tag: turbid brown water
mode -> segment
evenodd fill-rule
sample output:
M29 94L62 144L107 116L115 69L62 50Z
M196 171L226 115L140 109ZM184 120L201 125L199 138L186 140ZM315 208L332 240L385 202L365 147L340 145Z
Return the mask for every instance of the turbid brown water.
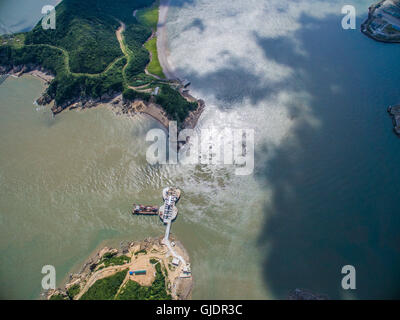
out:
M342 1L274 0L224 1L202 0L194 1L172 0L167 23L171 62L181 77L191 80L194 94L206 100L207 108L198 126L254 128L256 132L256 167L254 176L236 178L228 168L167 166L151 167L145 161L144 132L158 124L150 120L119 118L106 108L61 113L54 121L45 109L35 110L32 101L40 94L41 86L37 80L8 78L0 87L0 143L1 297L35 298L40 290L41 266L52 263L57 269L59 282L97 247L108 241L118 245L121 239L133 240L163 234L164 228L157 218L130 216L131 202L161 205L161 189L167 185L178 185L183 191L178 218L171 231L184 244L191 258L194 280L193 298L286 298L289 290L302 287L337 298L399 298L399 236L400 217L395 200L400 192L398 163L400 147L386 109L388 105L399 103L399 48L373 42L356 30L343 31L340 27ZM357 268L357 291L347 292L341 288L341 267L350 263ZM360 23L371 1L359 0L356 5Z
M109 107L100 107L88 110L74 110L64 112L53 118L48 107L37 106L32 103L42 90L42 82L32 77L28 76L20 79L9 77L0 87L0 104L2 116L0 120L0 179L1 251L3 258L0 265L1 283L1 297L6 298L37 298L40 291L42 266L49 264L56 267L58 284L61 284L71 270L76 270L92 251L105 244L119 245L121 240L139 240L149 236L161 236L165 228L157 217L131 216L132 202L158 205L162 203L161 190L168 185L179 185L184 193L179 205L180 215L172 227L172 232L184 245L191 256L194 278L199 286L206 285L208 291L219 290L220 294L232 295L229 288L245 285L249 294L257 295L255 276L253 282L235 274L238 267L244 277L248 277L246 269L257 272L257 262L246 266L249 260L255 259L256 251L252 231L256 226L256 221L233 211L234 200L241 195L231 193L224 184L230 173L224 170L213 172L208 168L183 168L175 166L154 167L147 163L145 157L146 148L145 135L150 128L160 128L158 122L144 116L130 117L116 115ZM241 241L243 231L237 229L235 220L248 225L245 243ZM239 263L231 264L233 256Z
M156 222L143 219L130 219L131 201L159 202L160 196L156 189L144 186L147 180L157 184L157 173L150 168L141 168L144 139L140 137L151 126L158 126L155 122L144 118L135 120L117 116L109 109L100 107L95 110L67 112L53 119L48 108L31 104L42 90L42 82L31 77L16 79L10 77L0 88L1 121L0 130L1 134L0 149L1 156L0 167L1 194L0 198L1 224L1 251L5 258L1 262L2 297L11 298L34 298L40 289L41 267L45 264L55 265L59 281L73 265L86 257L102 240L127 235L135 239L157 234L163 230Z

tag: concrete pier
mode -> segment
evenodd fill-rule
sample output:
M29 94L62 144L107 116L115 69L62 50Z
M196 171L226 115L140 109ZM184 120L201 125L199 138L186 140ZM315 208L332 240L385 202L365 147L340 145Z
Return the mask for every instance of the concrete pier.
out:
M163 240L165 241L163 242L167 242L169 239L170 231L172 222L170 221L168 221L166 226L165 235Z
M191 277L191 269L190 264L185 261L185 259L174 250L169 239L171 230L172 222L176 219L178 211L176 204L179 200L181 195L181 191L178 188L168 187L163 189L162 194L163 199L164 203L159 209L158 214L160 218L163 222L166 227L164 237L162 243L167 246L168 250L172 257L179 260L182 264L180 277L183 278ZM144 207L145 206L134 205L134 209L133 212L141 212L141 210L145 210L147 207L151 213L154 206L150 206Z
M181 193L180 189L174 188L164 188L163 193L164 205L160 209L160 217L166 226L163 242L167 247L172 256L177 259L181 262L183 267L181 277L191 277L191 270L190 265L185 261L183 257L176 253L171 244L169 238L172 223L176 218L178 211L176 207L176 204L180 197Z

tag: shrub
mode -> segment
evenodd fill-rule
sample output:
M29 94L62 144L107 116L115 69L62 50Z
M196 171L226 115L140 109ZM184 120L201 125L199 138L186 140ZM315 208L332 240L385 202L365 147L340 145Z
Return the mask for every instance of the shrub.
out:
M78 284L74 284L74 285L70 287L67 291L67 293L68 297L72 300L78 293L79 295L80 290L80 286Z

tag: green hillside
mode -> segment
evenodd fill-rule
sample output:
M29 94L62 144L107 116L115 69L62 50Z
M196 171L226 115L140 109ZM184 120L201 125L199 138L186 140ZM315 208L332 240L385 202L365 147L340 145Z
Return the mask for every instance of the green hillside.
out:
M158 8L159 6L159 0L156 0L151 7L144 8L137 11L136 16L140 24L144 25L151 29L154 33L157 29L159 14ZM145 43L145 47L151 54L151 60L147 67L150 74L155 75L162 79L165 78L163 71L158 58L157 43L157 38L155 33L152 38Z
M84 1L78 0L64 0L56 8L56 30L43 30L40 22L32 31L27 34L26 40L26 44L48 44L59 47L66 50L69 54L70 68L71 72L80 73L101 73L114 60L122 55L118 41L115 36L115 32L120 25L119 20L128 25L138 23L133 16L133 10L150 5L154 0L138 0L134 1L126 0L113 1L107 0L88 0Z
M62 109L78 99L100 98L104 95L110 95L128 90L136 91L136 86L148 85L152 87L168 83L146 74L145 69L150 61L150 54L144 45L151 35L155 22L149 18L154 17L158 2L154 4L154 0L63 0L56 8L56 30L44 30L40 21L32 31L12 36L7 42L0 41L0 65L7 68L19 65L39 65L55 74L55 78L50 84L46 92L48 97L55 100L55 106ZM170 103L166 109L171 119L182 121L194 107L178 93L178 111L172 110ZM149 98L144 92L135 92L127 96L138 98L142 97ZM147 12L148 20L144 14L139 20L132 14L137 9L140 13ZM117 29L121 35L118 40Z

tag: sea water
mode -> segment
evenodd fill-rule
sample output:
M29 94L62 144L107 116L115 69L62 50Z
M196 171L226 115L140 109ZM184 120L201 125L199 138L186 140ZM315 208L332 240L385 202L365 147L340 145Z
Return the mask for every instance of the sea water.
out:
M163 235L164 227L157 217L133 217L130 213L133 202L156 205L161 204L161 189L167 185L178 185L183 191L178 218L172 227L172 233L184 244L190 255L194 280L193 297L199 299L246 299L285 298L294 288L304 288L334 298L399 298L400 217L396 201L400 190L398 165L400 141L392 132L392 123L386 111L388 105L400 102L399 46L378 43L364 36L357 30L342 30L341 1L250 1L172 0L167 23L170 53L169 58L178 75L191 81L193 94L206 101L207 107L196 129L212 127L249 128L255 130L255 170L251 176L236 176L230 168L207 166L152 166L147 163L145 136L149 129L161 127L157 122L144 116L127 117L115 114L107 105L88 110L65 111L53 118L48 107L39 107L32 104L44 88L40 81L28 76L18 79L10 77L0 86L0 189L1 251L0 277L2 298L38 298L41 288L41 267L48 264L56 266L58 286L65 282L69 273L78 269L88 255L103 245L119 245L121 241ZM352 264L357 270L357 290L347 292L341 288L342 266ZM366 15L369 1L357 1L358 27Z

